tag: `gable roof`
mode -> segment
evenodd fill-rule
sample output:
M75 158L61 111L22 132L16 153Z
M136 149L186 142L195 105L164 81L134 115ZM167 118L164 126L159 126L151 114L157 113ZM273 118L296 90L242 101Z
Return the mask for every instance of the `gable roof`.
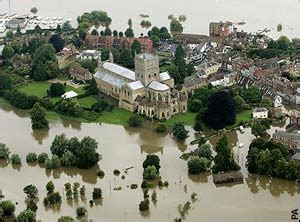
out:
M152 81L148 86L148 88L158 91L164 91L169 90L169 87L165 84L160 83L156 81Z
M103 67L105 69L109 71L119 75L123 77L134 81L136 80L135 74L136 73L124 67L120 66L119 65L107 62L104 62Z
M144 86L140 80L137 81L129 83L126 84L133 90L137 90L143 88L144 88Z
M160 81L165 81L171 79L171 78L168 71L165 72L161 73L160 74Z

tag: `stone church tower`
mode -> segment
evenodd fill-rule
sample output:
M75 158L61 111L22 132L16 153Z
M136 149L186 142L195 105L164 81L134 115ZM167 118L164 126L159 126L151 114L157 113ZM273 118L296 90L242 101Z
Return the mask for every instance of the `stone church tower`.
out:
M144 53L143 54L139 54L135 56L135 67L136 79L139 80L146 86L153 80L159 81L159 76L160 72L159 67L159 60L157 55L156 55Z

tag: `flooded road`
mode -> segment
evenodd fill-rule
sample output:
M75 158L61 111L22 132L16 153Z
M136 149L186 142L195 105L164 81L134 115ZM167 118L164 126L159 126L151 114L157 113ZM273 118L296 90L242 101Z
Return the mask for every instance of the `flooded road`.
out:
M50 123L50 129L45 131L32 131L30 120L26 113L2 106L0 110L0 142L7 144L12 153L18 153L22 159L22 166L14 169L11 164L0 163L0 187L7 198L19 203L16 210L17 214L25 208L25 195L22 188L29 184L37 185L39 192L39 199L37 217L43 221L55 221L62 215L76 216L75 211L77 206L85 206L88 210L88 218L94 221L108 222L121 221L172 221L179 216L178 205L191 200L190 196L194 192L198 194L197 199L186 217L186 221L230 221L234 222L247 221L290 221L290 211L299 207L300 185L290 181L254 175L249 176L244 166L248 146L252 138L249 128L243 135L238 132L229 132L229 143L234 145L234 156L242 166L242 171L245 178L243 184L215 187L210 174L204 174L193 176L188 176L186 162L178 158L184 150L193 148L188 145L179 143L168 134L164 135L158 134L148 129L128 129L121 126L102 124L84 124L64 120ZM90 136L96 139L99 144L99 152L102 156L98 166L88 170L69 169L47 170L38 166L29 166L25 161L25 157L28 152L45 152L50 153L49 147L55 135L64 133L69 137L76 136L80 138ZM143 193L141 189L132 190L126 186L133 184L141 185L143 172L142 163L148 153L155 153L160 157L161 163L160 173L163 181L169 181L169 188L157 188L150 189L149 194L155 189L157 193L157 204L150 202L150 212L145 215L139 212L138 205L143 198ZM64 184L68 182L78 182L87 188L86 200L67 201L64 194L61 208L45 208L41 202L46 195L45 183L52 179L57 189L62 195L64 191ZM90 207L88 202L91 198L91 191L95 186L103 188L103 200L94 207ZM104 179L97 178L96 173L99 168L106 172ZM122 172L120 176L113 176L113 169L118 169ZM192 131L186 144L195 139ZM132 167L126 176L122 169ZM120 185L123 189L117 192L112 189ZM244 143L244 148L237 148L237 143ZM121 179L121 175L125 175L125 180ZM213 138L210 143L215 143Z
M132 18L133 22L133 28L137 37L141 33L147 33L148 30L141 28L140 23L143 20L139 14L146 14L150 16L147 20L151 21L152 25L169 27L168 15L173 14L177 17L182 14L187 15L187 20L184 24L184 32L199 34L208 34L208 24L212 21L229 20L233 22L246 22L245 26L239 26L239 30L243 30L253 32L267 28L271 30L268 34L277 39L281 34L286 35L292 38L300 36L300 22L299 18L300 2L297 0L209 0L191 0L187 1L177 0L163 0L165 1L155 0L150 1L142 0L111 0L107 1L97 0L53 0L49 1L41 0L10 0L11 13L26 14L30 13L30 9L34 6L38 8L38 15L41 16L72 18L75 26L77 16L89 11L96 10L105 10L113 20L111 30L126 31L128 18ZM0 13L9 12L9 0L0 0ZM282 32L277 32L277 24L281 24L283 28Z

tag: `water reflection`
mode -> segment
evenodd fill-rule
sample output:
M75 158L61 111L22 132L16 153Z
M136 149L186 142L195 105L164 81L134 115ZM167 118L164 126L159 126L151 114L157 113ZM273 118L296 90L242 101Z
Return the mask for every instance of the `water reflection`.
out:
M38 144L42 145L43 144L43 140L47 138L48 136L49 138L49 128L46 129L34 130L33 130L31 134L34 139L38 142Z
M204 172L206 173L197 174L199 175L194 175L188 174L188 178L192 181L196 183L208 183L208 177L212 175L211 174L210 172Z
M159 154L163 155L163 147L159 146L149 145L142 145L140 146L141 150L141 154L143 154L145 152L147 154L152 154L161 153Z
M77 121L71 120L72 119L61 118L61 122L64 127L67 128L71 127L73 129L77 130L81 130L81 123Z

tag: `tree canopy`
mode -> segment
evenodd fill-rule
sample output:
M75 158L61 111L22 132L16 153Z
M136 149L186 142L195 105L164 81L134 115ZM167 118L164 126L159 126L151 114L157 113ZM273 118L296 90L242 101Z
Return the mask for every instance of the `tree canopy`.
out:
M33 129L38 129L47 128L49 127L49 123L47 119L46 118L45 108L41 107L39 103L35 103L35 104L30 112L30 114L32 126Z

